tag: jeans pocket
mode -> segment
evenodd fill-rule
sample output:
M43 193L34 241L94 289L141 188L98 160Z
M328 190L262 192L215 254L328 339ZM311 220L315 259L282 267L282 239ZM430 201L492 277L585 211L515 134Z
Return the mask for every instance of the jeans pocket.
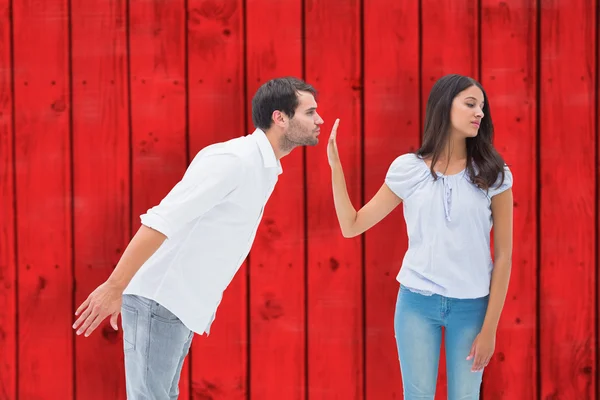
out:
M135 350L137 332L138 314L138 310L130 306L123 304L121 312L122 316L123 336L124 348L124 352L133 351Z
M158 303L154 303L151 309L151 315L152 319L162 322L170 324L176 324L180 323L179 318L166 308Z

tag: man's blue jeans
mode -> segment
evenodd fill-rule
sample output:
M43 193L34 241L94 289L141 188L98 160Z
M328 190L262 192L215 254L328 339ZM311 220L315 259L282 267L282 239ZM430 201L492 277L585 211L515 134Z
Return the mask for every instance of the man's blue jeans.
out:
M179 392L178 384L183 363L192 342L193 334L177 317L158 303L143 297L132 295L124 295L122 303L122 318L125 364L127 400L166 400L177 399Z

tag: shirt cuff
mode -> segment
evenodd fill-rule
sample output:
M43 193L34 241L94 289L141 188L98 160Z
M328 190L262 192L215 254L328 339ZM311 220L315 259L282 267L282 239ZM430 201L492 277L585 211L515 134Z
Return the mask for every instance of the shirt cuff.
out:
M141 215L140 219L142 224L163 234L168 238L172 236L172 231L169 226L168 222L158 215L153 213L148 213Z

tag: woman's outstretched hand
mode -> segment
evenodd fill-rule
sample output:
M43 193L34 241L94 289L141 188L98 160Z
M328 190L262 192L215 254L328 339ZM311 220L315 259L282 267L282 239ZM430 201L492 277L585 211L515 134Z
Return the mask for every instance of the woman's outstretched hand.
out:
M339 123L339 119L336 119L333 126L329 139L327 148L327 152L329 164L332 167L339 164L340 162L336 139L337 134L337 130Z

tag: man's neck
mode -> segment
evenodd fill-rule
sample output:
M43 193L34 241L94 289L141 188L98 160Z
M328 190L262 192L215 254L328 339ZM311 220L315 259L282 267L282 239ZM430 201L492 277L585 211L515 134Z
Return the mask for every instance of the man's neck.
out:
M274 131L274 127L264 132L267 138L273 149L276 159L279 160L287 155L291 152L292 148L288 149L284 147L288 146L282 146L282 140L285 140L281 135Z

